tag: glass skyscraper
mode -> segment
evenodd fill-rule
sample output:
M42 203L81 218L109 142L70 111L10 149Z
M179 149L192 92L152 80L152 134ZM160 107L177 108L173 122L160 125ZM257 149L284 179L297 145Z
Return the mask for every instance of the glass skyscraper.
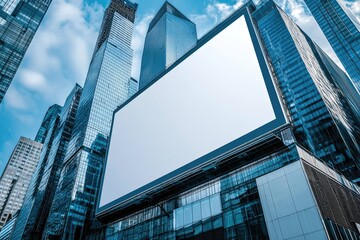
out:
M4 0L0 2L0 103L1 103L7 90L11 83L27 49L52 0Z
M192 22L183 14L168 2L166 1L151 22L146 35L142 59L139 86L140 90L147 85L164 70L182 56L196 44L197 40L197 36L196 25Z
M132 33L137 5L127 0L112 0L105 13L104 17L81 97L72 135L63 165L60 178L44 231L44 238L56 237L60 239L79 239L85 236L91 227L95 225L94 221L94 205L96 201L104 159L106 153L108 137L110 133L113 111L121 104L128 99L129 93L130 78L133 52L131 48Z
M0 179L0 230L4 224L11 219L14 214L21 208L25 195L30 183L33 174L35 170L40 157L41 149L42 151L43 144L21 136L12 153L5 169Z
M61 169L73 128L81 94L82 92L82 88L76 84L66 100L59 117L52 120L51 124L52 128L48 132L40 160L31 182L25 198L24 203L17 220L15 228L11 236L12 239L40 239L42 234L55 192L58 181L60 177Z
M313 153L319 158L338 169L350 179L356 182L360 181L359 158L360 150L358 141L360 134L359 112L354 108L359 100L359 95L349 81L348 77L310 40L292 20L271 1L270 1L253 13L254 18L272 68L275 74L279 92L286 105L287 112L293 126L293 130L298 143ZM341 73L336 76L335 72Z
M360 188L336 171L339 170L350 179L359 182L360 173L359 168L359 94L347 76L284 12L272 0L255 7L250 1L238 10L250 14L248 21L255 29L255 34L260 43L277 91L290 124L289 128L279 130L274 139L264 140L239 154L230 154L224 157L226 162L210 169L203 169L203 176L189 176L178 182L171 182L169 188L145 197L144 201L138 200L134 204L102 217L107 222L106 239L150 239L216 240L223 239L235 240L256 239L312 239L316 240L335 239L344 239L348 240L360 238L356 225L360 220Z
M42 143L44 143L51 123L58 115L61 111L61 106L55 104L51 106L50 106L47 111L44 117L40 127L35 138L35 141Z
M306 4L331 45L339 59L353 81L358 91L360 92L360 24L355 16L338 0L329 0L325 1L319 0L305 0Z

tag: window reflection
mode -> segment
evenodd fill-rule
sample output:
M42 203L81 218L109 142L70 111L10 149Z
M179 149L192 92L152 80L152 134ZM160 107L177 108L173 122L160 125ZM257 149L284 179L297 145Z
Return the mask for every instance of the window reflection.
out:
M205 220L211 217L219 214L222 212L220 194L216 194L204 198L200 200L191 203L174 210L174 218L175 229L179 229L193 224L200 221Z

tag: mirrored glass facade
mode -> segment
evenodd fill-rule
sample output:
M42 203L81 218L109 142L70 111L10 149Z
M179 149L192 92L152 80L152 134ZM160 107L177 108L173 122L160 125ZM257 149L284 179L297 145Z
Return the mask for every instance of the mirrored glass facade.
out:
M250 239L277 239L281 240L304 239L324 240L331 239L344 239L349 240L358 239L360 235L353 221L360 221L359 209L360 197L360 188L337 172L330 168L307 151L293 144L279 151L261 159L253 158L254 163L245 166L178 195L169 198L153 206L142 210L108 224L106 234L106 239L132 239L136 240L145 239L161 239L212 240L227 239L235 240ZM241 160L245 155L233 156ZM326 187L327 194L323 194L322 187Z
M12 239L39 239L41 237L55 192L58 181L60 176L61 168L72 132L78 107L82 89L79 85L76 85L67 98L58 119L54 120L53 121L54 128L48 134L40 160L25 198L24 203L19 215L17 223L12 235ZM46 155L44 151L47 151Z
M51 106L50 106L47 111L44 117L40 127L35 138L35 141L42 143L44 143L47 136L48 130L49 132L50 125L53 121L53 120L57 118L61 111L61 106L55 104Z
M339 0L304 0L312 14L334 50L339 59L353 81L358 91L360 92L360 24L357 19L349 9Z
M275 81L291 122L297 142L313 153L319 158L328 162L328 164L335 167L351 180L360 181L359 158L360 151L359 144L359 113L354 103L359 101L359 96L353 86L350 93L346 87L350 87L348 78L330 59L326 54L322 52L290 18L271 1L254 11L253 17L270 63L270 67L274 74Z
M215 240L222 239L268 239L268 235L255 179L264 174L270 172L298 159L298 155L295 145L289 148L260 159L252 158L257 163L245 166L206 183L161 202L155 206L147 208L108 225L106 235L106 239L131 239L135 240L146 239L211 239ZM243 155L233 156L236 161L244 161Z
M29 45L51 2L51 0L4 0L0 2L0 103L1 103L7 90L11 83Z
M166 1L149 25L148 31L146 35L141 67L139 86L140 89L147 85L164 70L182 56L196 44L197 40L197 36L196 25L178 10L168 2Z
M105 13L93 57L91 61L76 116L74 128L64 160L59 181L44 232L44 237L50 238L55 237L61 239L79 239L85 236L89 230L97 226L94 216L94 206L96 201L104 159L107 148L107 143L112 121L113 111L121 104L128 99L132 59L131 43L134 19L137 5L127 0L112 0Z

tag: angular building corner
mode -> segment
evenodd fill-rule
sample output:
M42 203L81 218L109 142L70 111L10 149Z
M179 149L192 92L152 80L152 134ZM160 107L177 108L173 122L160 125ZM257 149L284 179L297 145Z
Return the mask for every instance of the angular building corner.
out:
M163 71L182 56L193 47L194 47L197 42L197 36L196 25L177 9L166 0L163 5L150 23L145 39L145 41L142 58L139 85L140 90L150 83Z

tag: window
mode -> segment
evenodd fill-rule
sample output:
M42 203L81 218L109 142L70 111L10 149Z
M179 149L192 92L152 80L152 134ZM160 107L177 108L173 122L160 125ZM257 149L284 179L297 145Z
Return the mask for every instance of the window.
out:
M174 210L174 223L175 229L179 229L193 224L200 221L205 220L211 217L219 214L222 212L221 205L221 201L220 194L215 194L196 201L186 205Z

